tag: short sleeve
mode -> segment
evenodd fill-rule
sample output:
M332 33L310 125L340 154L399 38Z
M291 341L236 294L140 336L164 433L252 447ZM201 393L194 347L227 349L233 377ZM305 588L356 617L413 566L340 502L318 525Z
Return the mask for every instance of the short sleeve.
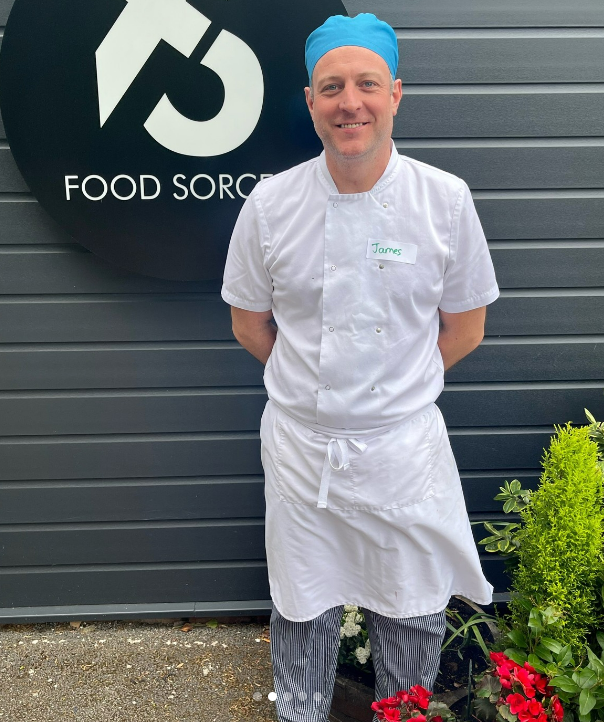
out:
M221 296L230 305L246 310L261 312L270 310L272 306L272 297L273 287L272 280L264 262L269 239L268 229L254 190L245 202L240 212L231 237L224 272Z
M452 220L450 244L450 253L444 276L443 292L439 308L446 312L455 313L471 310L491 303L498 298L499 292L492 261L483 230L475 208L469 187L464 180L456 203Z

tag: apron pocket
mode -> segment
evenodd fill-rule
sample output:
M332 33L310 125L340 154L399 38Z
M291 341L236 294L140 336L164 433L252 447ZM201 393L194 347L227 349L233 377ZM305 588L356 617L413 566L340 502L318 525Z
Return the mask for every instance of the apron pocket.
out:
M434 406L426 412L394 429L368 441L368 448L362 456L351 458L351 466L356 495L354 508L367 511L379 511L409 507L435 496L435 447L440 436L437 410Z

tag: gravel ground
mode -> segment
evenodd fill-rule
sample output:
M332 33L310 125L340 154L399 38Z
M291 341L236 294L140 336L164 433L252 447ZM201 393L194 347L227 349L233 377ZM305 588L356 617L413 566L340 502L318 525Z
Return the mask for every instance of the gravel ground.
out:
M197 620L188 623L172 620L14 625L0 625L0 722L132 722L175 720L182 722L277 722L275 704L267 698L273 687L268 618L256 618L254 622Z

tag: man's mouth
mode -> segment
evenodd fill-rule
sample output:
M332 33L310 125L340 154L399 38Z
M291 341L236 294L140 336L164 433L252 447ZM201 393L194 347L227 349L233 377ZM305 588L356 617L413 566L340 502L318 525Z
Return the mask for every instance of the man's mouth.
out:
M349 123L339 124L338 127L343 128L349 129L350 128L355 128L360 127L367 124L366 122L359 122L357 123Z

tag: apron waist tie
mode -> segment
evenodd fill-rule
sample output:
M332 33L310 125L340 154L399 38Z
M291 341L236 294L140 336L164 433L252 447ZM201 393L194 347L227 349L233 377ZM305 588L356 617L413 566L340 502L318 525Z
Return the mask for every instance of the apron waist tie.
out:
M353 449L356 453L362 454L367 448L366 444L354 438L331 438L328 443L321 479L317 507L320 508L326 508L329 485L332 469L336 471L349 469L350 464L349 451L349 447Z

